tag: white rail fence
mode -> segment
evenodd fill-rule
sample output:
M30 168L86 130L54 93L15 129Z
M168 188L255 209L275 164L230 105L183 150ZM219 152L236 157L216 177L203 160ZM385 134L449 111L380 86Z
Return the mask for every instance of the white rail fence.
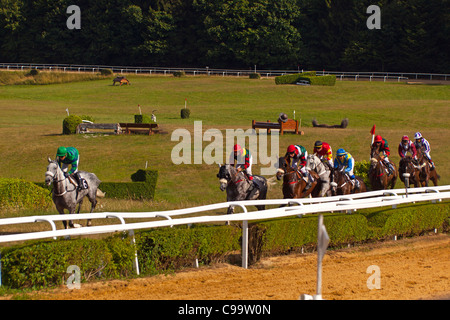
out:
M336 211L352 212L359 209L389 206L395 208L399 205L403 204L427 201L435 202L450 198L450 185L445 186L384 190L349 195L319 198L285 199L277 199L246 201L226 202L184 209L153 212L108 212L72 215L49 215L9 218L0 219L0 226L40 222L48 222L51 227L51 231L46 231L0 235L0 243L23 241L37 239L52 238L128 231L134 240L134 230L138 230L179 225L185 225L201 223L213 223L233 221L242 221L242 268L248 268L248 221L262 220L293 216L300 217L304 215ZM106 225L57 230L55 222L70 219L76 220L87 219L98 219L117 218L120 223ZM208 215L174 219L174 217L190 214L226 209L231 206L241 207L243 212L230 215ZM269 206L278 206L283 204L288 206L258 211L249 211L248 207L262 204ZM164 218L164 220L155 220L143 222L135 222L127 223L124 219L154 219L157 218ZM136 272L140 274L136 256L135 263Z
M273 77L281 75L292 74L298 73L304 71L299 68L296 70L271 70L252 68L246 69L223 69L206 67L198 68L168 67L148 67L126 66L87 65L65 64L43 64L21 63L0 63L0 69L25 71L23 70L34 69L50 71L75 72L87 72L94 73L98 72L102 69L111 69L114 73L144 75L171 75L178 70L194 76L199 75L234 76L247 76L252 73L258 73L265 77ZM336 75L337 79L341 80L346 79L357 80L381 80L385 81L394 80L398 81L411 79L422 80L450 80L450 74L438 73L416 73L394 72L364 72L356 71L352 72L338 71L317 71L317 75Z

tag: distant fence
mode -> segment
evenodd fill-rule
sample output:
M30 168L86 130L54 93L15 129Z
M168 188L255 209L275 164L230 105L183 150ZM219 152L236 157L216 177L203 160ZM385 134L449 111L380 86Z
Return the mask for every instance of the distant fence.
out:
M435 202L444 199L450 199L450 185L442 186L405 189L397 189L374 191L349 195L317 198L287 199L277 199L227 202L176 210L153 212L109 212L72 215L50 215L8 218L0 219L0 226L40 222L48 222L52 230L46 231L0 235L0 243L80 235L88 235L124 231L128 231L134 236L134 230L201 223L212 223L232 221L242 221L242 268L248 268L248 221L262 220L293 216L302 216L308 214L337 211L351 212L359 209L389 206L395 208L401 204L429 201ZM55 221L71 219L105 219L107 218L115 218L119 220L120 224L116 224L56 230ZM228 215L210 215L173 219L173 217L228 208L232 206L242 207L243 213ZM263 205L282 205L293 205L260 211L248 211L248 206ZM165 220L128 223L124 219L147 219L162 218ZM139 270L136 259L136 269Z
M98 72L102 69L111 69L114 73L144 75L171 75L175 72L182 71L189 75L195 76L199 75L230 76L247 76L253 73L258 73L263 77L273 77L282 75L298 73L304 71L300 69L294 70L271 70L252 68L246 69L222 69L206 67L198 68L168 67L145 67L123 66L91 65L59 64L44 64L22 63L0 63L0 69L11 70L22 70L34 69L50 71L73 72L89 72L94 73ZM324 71L317 71L317 75L328 75L326 74L336 75L338 80L366 80L371 81L375 80L392 81L398 81L411 79L420 80L429 80L450 81L450 74L424 73L381 72L358 72L330 71L322 70Z

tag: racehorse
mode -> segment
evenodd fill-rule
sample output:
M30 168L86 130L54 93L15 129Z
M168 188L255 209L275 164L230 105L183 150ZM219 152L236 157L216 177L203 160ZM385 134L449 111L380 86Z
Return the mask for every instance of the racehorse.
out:
M219 179L221 192L222 191L226 190L227 198L227 202L232 201L266 199L268 187L267 181L263 176L253 175L253 181L250 181L245 175L243 171L239 171L233 166L227 164L221 166L217 175ZM226 214L230 214L234 213L234 206L230 206ZM258 205L255 207L259 210L264 210L266 205Z
M338 195L342 195L355 193L366 192L367 188L362 178L358 176L355 176L357 180L358 180L360 184L360 188L356 189L354 184L351 180L349 176L344 172L345 168L344 166L342 169L334 169L332 173L333 176L331 184L331 192L333 196Z
M419 163L417 167L420 171L419 178L420 178L420 182L422 186L428 186L429 179L433 182L434 186L438 186L438 179L440 179L440 177L437 173L435 167L432 171L431 168L431 164L427 158L426 158L424 153L422 150L418 150L418 163Z
M291 198L300 198L304 197L309 196L316 186L320 177L313 171L309 171L315 180L307 190L305 190L307 183L303 178L298 170L294 169L289 165L284 157L279 157L279 167L276 176L279 181L283 177L283 183L282 190L284 199Z
M407 173L410 175L409 178L409 183L414 185L415 187L419 187L420 181L420 170L417 165L414 164L413 161L412 157L408 155L401 159L399 165L399 176L402 182L405 184L405 179L404 174Z
M100 181L95 174L83 171L79 171L80 177L86 181L88 188L77 191L77 186L75 185L66 178L63 171L55 160L48 159L49 163L45 176L45 183L50 186L53 182L52 198L57 210L60 214L64 214L64 209L68 210L70 215L71 214L75 213L77 203L78 205L78 209L77 213L79 213L84 198L86 195L91 203L90 213L93 212L97 203L97 197L103 197L104 195L98 188ZM69 227L78 227L74 225L72 220L69 220L69 225L67 225L67 221L63 221L65 230ZM90 218L87 222L87 226L91 226L91 221Z
M313 171L317 173L319 177L319 180L317 185L314 189L311 194L312 197L318 197L331 196L330 181L330 177L331 171L330 167L320 160L320 158L313 154L309 154L307 158L307 162L306 166L307 170Z
M394 189L398 176L398 171L395 165L391 162L390 162L394 170L390 175L389 172L389 168L386 167L383 161L385 156L378 154L378 152L373 152L371 156L371 162L368 175L373 190L384 190L389 188Z

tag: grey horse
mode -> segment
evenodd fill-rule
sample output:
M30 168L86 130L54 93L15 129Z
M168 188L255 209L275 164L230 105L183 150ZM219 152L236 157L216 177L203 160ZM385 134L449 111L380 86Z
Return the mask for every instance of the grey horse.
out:
M219 173L217 174L220 184L220 188L222 191L226 190L227 196L227 201L253 200L260 199L266 199L268 187L267 181L264 177L253 175L253 182L247 179L242 171L238 172L234 166L228 164L220 166ZM234 213L234 206L230 206L226 214L230 214ZM255 207L259 210L265 210L265 205L259 205ZM254 186L254 181L258 185Z
M318 197L331 196L330 176L331 170L329 166L320 160L320 158L313 154L309 154L307 158L306 163L306 169L315 171L320 177L318 188L316 186L317 192L313 191L313 197Z
M52 198L57 210L60 214L64 214L64 209L68 210L70 215L71 214L75 213L77 204L79 205L77 213L79 213L84 198L86 195L91 203L90 213L93 212L97 203L97 197L103 197L104 195L98 188L100 181L95 174L83 171L79 171L80 176L87 181L88 188L77 191L77 187L66 178L63 171L55 160L48 159L49 165L47 166L47 170L45 174L45 183L50 186L53 182ZM72 220L69 220L69 227L76 227L80 225L74 225ZM64 227L66 230L68 228L67 221L63 221ZM91 226L91 221L90 218L87 222L87 226Z

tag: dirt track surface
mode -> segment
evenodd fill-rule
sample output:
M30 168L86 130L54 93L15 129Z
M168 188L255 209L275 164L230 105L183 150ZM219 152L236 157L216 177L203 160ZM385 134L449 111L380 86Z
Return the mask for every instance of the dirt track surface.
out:
M82 284L80 289L69 289L63 286L57 289L31 294L34 299L66 299L73 300L98 299L133 300L137 299L154 300L162 299L167 300L183 299L190 300L226 300L230 299L257 300L297 300L302 293L316 294L317 253L308 253L268 258L246 270L238 266L223 264L197 269L191 269L167 276L163 275L153 277ZM355 300L368 299L381 300L450 299L450 235L439 234L366 245L335 251L328 251L323 260L323 283L322 290L323 298L329 300ZM380 269L380 289L369 289L367 282L372 273L366 273L367 267L377 265Z

